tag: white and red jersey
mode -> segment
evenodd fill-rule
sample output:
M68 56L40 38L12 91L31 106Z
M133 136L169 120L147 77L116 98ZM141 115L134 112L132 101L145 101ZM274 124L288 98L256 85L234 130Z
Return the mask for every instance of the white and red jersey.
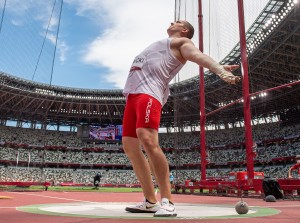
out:
M137 56L135 58L133 62L124 88L123 93L126 98L130 94L137 94L141 93L150 95L158 100L163 106L167 101L169 94L169 84L170 82L180 70L184 65L173 55L170 48L171 38L167 38L162 40L161 40L154 43L149 46Z

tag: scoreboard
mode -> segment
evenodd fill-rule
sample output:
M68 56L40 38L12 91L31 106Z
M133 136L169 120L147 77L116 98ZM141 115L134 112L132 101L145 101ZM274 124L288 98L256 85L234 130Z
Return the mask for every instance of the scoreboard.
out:
M113 125L97 126L81 125L83 126L78 126L77 131L77 137L82 138L93 140L110 141L116 141L114 140L121 141L122 139L122 125Z

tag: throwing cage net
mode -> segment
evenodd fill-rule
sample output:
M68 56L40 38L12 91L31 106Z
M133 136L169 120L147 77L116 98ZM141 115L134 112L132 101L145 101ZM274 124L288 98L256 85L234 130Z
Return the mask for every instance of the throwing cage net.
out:
M299 32L299 26L292 21L299 15L299 1L288 0L284 1L241 1L237 0L223 1L179 1L175 2L175 20L188 20L194 25L196 34L192 40L203 52L223 64L240 64L240 68L232 73L243 78L241 82L235 85L228 85L215 75L205 69L201 80L201 68L194 64L188 63L184 70L180 72L172 88L172 96L174 107L174 127L175 137L174 141L175 175L179 184L188 179L201 180L205 181L209 178L228 177L228 170L235 171L240 170L247 171L249 182L254 178L254 161L257 157L257 147L261 142L260 131L272 138L272 131L260 125L266 123L282 123L282 114L293 111L300 111L294 97L295 92L299 92L299 77L297 77L297 66L294 62L297 56L297 46L292 44L296 39L295 33ZM291 57L286 57L287 50L295 54ZM193 150L193 156L189 155L189 150ZM290 33L283 37L282 32ZM195 117L200 114L200 120ZM282 59L285 63L278 62ZM278 128L273 125L274 129Z

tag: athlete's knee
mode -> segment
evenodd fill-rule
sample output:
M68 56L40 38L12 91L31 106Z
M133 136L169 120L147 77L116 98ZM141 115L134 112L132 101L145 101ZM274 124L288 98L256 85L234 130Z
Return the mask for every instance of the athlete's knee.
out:
M133 154L138 150L140 149L140 145L138 140L137 138L129 137L122 137L122 143L124 152L128 155Z
M138 138L141 142L144 147L146 147L143 149L146 149L158 147L158 134L155 130L151 129L144 129L140 128L142 129L137 129L137 134Z
M150 138L145 137L141 139L142 144L145 150L151 152L157 149L158 147L159 149L159 147L158 143L155 142Z

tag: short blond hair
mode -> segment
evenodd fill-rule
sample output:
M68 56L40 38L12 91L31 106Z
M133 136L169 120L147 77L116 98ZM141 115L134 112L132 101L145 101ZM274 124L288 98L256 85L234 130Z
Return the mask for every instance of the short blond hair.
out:
M194 27L187 21L183 21L184 26L188 29L187 38L192 39L194 34Z

